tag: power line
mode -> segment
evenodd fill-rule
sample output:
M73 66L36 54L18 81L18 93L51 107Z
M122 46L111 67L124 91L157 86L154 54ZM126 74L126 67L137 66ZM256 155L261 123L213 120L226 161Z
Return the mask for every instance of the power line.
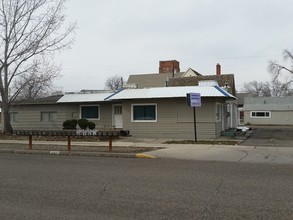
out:
M190 59L181 59L178 61L183 62L190 62L204 60L226 60L245 59L265 58L274 57L283 57L279 55L252 55L250 56L241 56L213 57L197 57ZM68 69L74 68L75 69L82 68L87 69L106 68L134 66L141 66L148 65L152 65L159 62L159 61L154 62L150 61L148 62L129 63L117 64L119 63L114 63L106 65L99 65L87 66L89 65L83 66L63 66L63 68ZM173 60L171 59L167 59L168 60ZM161 60L165 60L165 59L161 59Z

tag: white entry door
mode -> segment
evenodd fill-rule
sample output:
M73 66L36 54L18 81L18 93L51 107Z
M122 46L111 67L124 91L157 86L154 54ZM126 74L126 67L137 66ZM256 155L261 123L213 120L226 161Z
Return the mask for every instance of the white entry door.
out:
M123 124L122 111L122 105L113 105L113 126L116 128L123 128Z

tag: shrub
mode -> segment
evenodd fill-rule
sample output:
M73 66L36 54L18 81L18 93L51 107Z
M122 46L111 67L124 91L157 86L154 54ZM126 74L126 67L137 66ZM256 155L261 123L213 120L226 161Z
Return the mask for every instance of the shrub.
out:
M65 120L63 123L63 129L76 129L77 122L78 121L74 119L72 120Z
M77 120L75 119L73 119L71 120L72 126L75 130L77 125Z
M95 129L96 125L94 122L89 121L88 124L88 128L91 130Z
M88 120L86 119L79 119L77 122L77 123L81 129L86 129L88 126Z

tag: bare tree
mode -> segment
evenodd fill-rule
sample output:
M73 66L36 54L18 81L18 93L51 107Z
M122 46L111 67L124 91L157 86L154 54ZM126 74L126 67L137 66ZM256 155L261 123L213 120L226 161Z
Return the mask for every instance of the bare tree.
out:
M0 90L2 101L2 110L5 133L12 133L9 114L10 103L17 98L20 93L37 78L39 82L46 79L50 80L59 75L58 71L48 72L49 71L41 72L42 68L50 59L52 60L54 53L63 49L68 49L73 41L72 34L77 26L74 24L65 24L64 9L66 0L0 0Z
M243 91L250 94L254 97L262 96L263 84L262 82L252 81L253 82L245 83L244 83L243 87Z
M272 73L274 77L273 80L280 78L283 75L289 74L290 75L292 74L291 78L292 76L293 78L293 53L287 49L283 51L283 59L284 63L290 65L288 66L284 65L279 63L280 62L274 61L270 61L269 64L268 68L270 73Z
M109 90L115 91L123 87L124 82L122 77L117 75L111 77L109 77L106 79L105 86L106 89L111 89Z
M293 94L293 90L291 85L292 81L290 80L291 81L280 82L280 81L276 79L271 82L271 92L272 96L277 97L292 96Z
M269 97L273 96L274 97L278 97L289 96L293 94L293 90L290 87L290 82L287 82L283 83L276 79L271 82L272 83L266 82L261 82L253 81L248 83L244 83L243 89L243 93L244 92L251 94L254 97Z

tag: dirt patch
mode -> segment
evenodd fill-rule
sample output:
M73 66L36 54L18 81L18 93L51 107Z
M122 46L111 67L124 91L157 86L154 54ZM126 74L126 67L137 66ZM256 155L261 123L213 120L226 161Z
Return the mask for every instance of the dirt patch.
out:
M108 138L103 138L95 136L76 136L71 138L71 151L92 152L109 152L109 142ZM65 145L67 141L67 137L61 136L32 136L33 144L32 149L34 150L63 151L67 151L67 145ZM26 150L28 150L28 141L28 136L8 135L0 134L0 140L23 140L27 141L27 143L0 143L0 149ZM115 146L115 140L119 140L119 137L113 138L112 153L141 153L159 149L163 149L159 147L142 147L120 146ZM52 144L38 144L33 142L35 141L50 141L52 142L56 141L65 142L64 145ZM99 143L99 146L95 145L75 145L76 142L90 142L95 143L93 142Z
M112 152L115 153L141 153L155 150L159 149L163 149L162 148L156 147L127 147L115 146L116 145L112 146ZM80 146L72 145L71 147L71 151L82 152L109 152L109 148L105 143L105 146ZM67 151L67 146L63 145L59 145L41 144L33 144L32 148L33 150L54 151ZM0 143L0 149L24 150L28 150L28 144L2 143Z

